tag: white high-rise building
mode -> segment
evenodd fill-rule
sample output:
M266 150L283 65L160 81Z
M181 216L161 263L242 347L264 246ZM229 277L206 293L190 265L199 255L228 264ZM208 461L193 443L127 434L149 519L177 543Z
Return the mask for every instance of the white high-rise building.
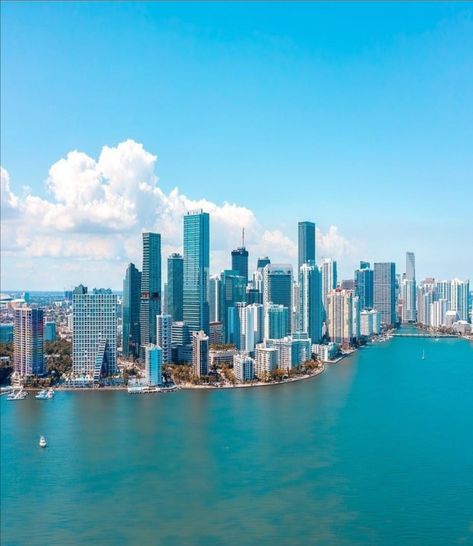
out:
M254 379L255 373L255 363L254 359L245 354L235 354L233 358L233 369L235 377L240 381L250 381Z
M270 373L278 368L279 352L277 348L273 347L266 347L263 343L256 346L255 355L255 372L256 376L260 379L267 379Z
M435 290L436 296L438 300L443 299L447 300L447 306L449 311L451 307L451 292L452 282L449 280L444 280L442 281L437 281L435 285Z
M241 315L240 333L241 339L241 345L240 349L248 353L253 353L256 345L262 341L264 336L264 306L261 304L252 304L243 308Z
M453 279L451 283L451 310L456 311L460 320L469 320L469 281L464 281L457 279Z
M430 304L430 325L435 328L438 328L445 325L445 322L447 310L447 299L441 299Z
M173 320L171 315L162 314L157 316L156 320L157 328L157 344L162 350L162 361L165 365L172 361L172 324Z
M337 287L337 262L329 258L324 258L321 263L320 268L321 276L321 280L322 302L324 310L324 319L327 320L327 304L328 294Z
M81 285L73 290L73 319L72 366L73 372L76 377L88 377L97 381L103 376L107 376L116 373L117 365L117 296L113 294L110 289L95 289L90 294L85 286Z
M403 301L402 312L402 322L406 323L411 322L415 322L417 318L416 288L415 280L411 280L406 278L402 280L401 289L401 296Z
M343 290L339 288L328 293L327 300L327 320L328 334L331 341L340 344L349 344L353 338L353 295L352 291Z
M301 266L299 276L299 323L298 330L307 333L311 339L313 343L319 343L322 338L322 325L323 309L322 298L321 277L320 272L315 264L305 264Z

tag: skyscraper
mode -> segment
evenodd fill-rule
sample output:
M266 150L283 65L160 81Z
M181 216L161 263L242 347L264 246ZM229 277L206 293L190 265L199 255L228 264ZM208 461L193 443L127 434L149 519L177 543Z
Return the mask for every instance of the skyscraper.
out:
M289 313L288 308L283 305L270 303L264 304L264 339L282 339L287 333L287 326Z
M229 334L228 323L229 319L228 312L229 308L235 307L238 302L245 302L246 294L246 285L245 278L239 275L237 271L231 270L226 270L221 273L220 294L220 320L223 324L224 336L227 343L229 342Z
M167 314L162 314L157 316L157 344L162 350L162 359L163 363L167 364L172 361L172 319L171 315Z
M287 308L287 319L286 334L290 333L291 329L292 297L292 265L268 264L263 270L263 303L266 304L270 303L282 305Z
M370 267L370 263L361 261L360 264L360 268L355 271L355 294L359 297L360 309L369 309L373 308L373 271Z
M299 330L308 334L313 343L319 343L322 337L322 318L323 314L322 299L321 278L319 268L312 262L301 265L299 276Z
M43 310L36 308L24 307L14 309L14 353L13 362L14 372L21 377L44 374L44 321Z
M353 293L350 291L346 291L338 288L329 292L327 300L327 322L328 334L331 341L340 344L346 344L350 343L353 337Z
M139 356L140 338L140 313L141 273L132 262L127 267L125 278L123 282L122 322L122 350L124 358Z
M188 327L190 332L203 331L208 334L209 330L208 278L209 274L209 214L202 211L191 211L184 216L184 257L183 318Z
M143 264L141 280L140 330L140 341L141 345L152 344L156 344L156 316L161 313L161 235L157 233L148 233L143 233Z
M374 263L374 307L380 314L381 323L385 325L394 325L396 322L396 306L395 291L396 275L395 264L391 262L385 263Z
M158 386L162 384L162 374L163 352L160 346L150 344L144 345L145 355L145 373L147 382L149 386Z
M415 256L413 252L406 252L406 275L401 284L401 289L402 291L401 296L403 301L402 314L402 318L403 322L415 322L417 319L417 305L416 288L415 265Z
M257 270L261 271L262 272L265 266L271 263L270 260L270 258L266 256L267 257L259 257L257 261Z
M87 288L81 285L73 290L73 334L72 347L73 373L77 376L83 377L87 375L97 381L102 377L116 373L117 355L117 296L113 294L110 289L95 289L89 294Z
M327 301L328 293L333 290L337 287L337 262L329 258L323 258L320 269L321 271L322 299L324 310L324 318L326 321L326 315Z
M460 320L464 320L466 321L470 320L469 313L469 281L464 281L457 279L453 279L451 283L451 310L456 311Z
M245 247L244 242L244 231L243 229L242 242L242 246L236 249L231 252L232 260L232 270L236 271L240 277L244 277L245 281L245 286L248 282L248 252Z
M173 253L168 257L167 264L167 314L171 315L174 321L183 321L183 279L184 263L182 255L178 253Z
M416 277L415 274L415 256L413 252L406 252L406 278L409 280L414 280L414 282Z
M211 275L209 278L209 294L208 298L209 304L209 322L221 322L221 280L219 275Z
M209 351L208 353L209 338L204 331L198 331L192 333L193 357L193 369L194 375L200 377L208 374L208 369Z
M298 222L298 271L300 271L300 267L304 264L311 262L315 262L316 256L315 223L308 221Z

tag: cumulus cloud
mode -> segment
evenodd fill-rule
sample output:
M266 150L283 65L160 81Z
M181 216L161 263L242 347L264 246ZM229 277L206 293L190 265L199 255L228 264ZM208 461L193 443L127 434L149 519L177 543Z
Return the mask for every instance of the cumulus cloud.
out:
M144 149L143 145L128 139L114 147L104 146L97 160L78 150L72 151L51 166L46 182L48 197L44 198L29 193L21 198L12 191L8 172L1 168L2 212L2 249L24 258L64 260L70 269L72 262L95 261L116 261L121 266L129 259L140 265L141 231L154 230L162 234L163 256L182 247L182 217L188 210L201 209L211 214L212 271L229 268L229 251L241 240L241 227L245 228L247 245L254 259L259 255L270 255L273 261L294 263L297 257L297 244L279 230L264 229L249 208L233 203L217 204L206 199L190 199L176 187L167 194L160 189L156 172L157 157ZM318 254L339 258L352 251L352 245L339 232L337 226L331 226L326 234L317 229ZM110 281L112 285L118 286L119 282Z

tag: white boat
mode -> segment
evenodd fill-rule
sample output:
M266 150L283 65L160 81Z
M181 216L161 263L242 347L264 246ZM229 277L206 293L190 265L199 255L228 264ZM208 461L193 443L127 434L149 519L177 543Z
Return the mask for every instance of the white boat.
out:
M18 400L22 400L26 397L28 393L22 389L16 389L18 390L14 390L7 396L7 400L12 400L14 401Z
M35 398L43 400L48 398L48 391L45 389L43 389L36 394Z
M52 399L53 398L55 393L53 389L51 387L47 392L47 397L48 399Z
M43 448L44 448L48 445L47 444L46 440L44 436L41 436L39 442L39 446Z
M422 360L426 359L425 358L425 352L423 349L422 356Z

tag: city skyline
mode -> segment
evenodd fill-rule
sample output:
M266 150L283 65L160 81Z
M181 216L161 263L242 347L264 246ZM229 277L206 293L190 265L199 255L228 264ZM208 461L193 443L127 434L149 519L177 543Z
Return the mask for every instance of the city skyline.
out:
M427 11L415 4L346 6L307 4L294 9L288 4L220 5L186 6L165 4L117 5L113 11L99 4L49 6L23 3L2 3L2 285L4 290L69 288L82 282L119 289L126 263L140 263L140 249L135 237L148 230L163 235L163 259L182 248L181 215L198 207L212 214L210 274L230 267L228 253L240 245L242 227L252 269L258 256L269 255L274 263L297 263L297 222L310 221L317 225L317 261L326 256L338 261L340 278L347 278L361 260L403 263L406 248L416 252L418 280L426 276L471 278L473 243L469 234L469 204L472 200L470 152L473 106L465 91L472 86L471 56L464 53L473 50L473 18L470 6L433 3ZM74 51L74 71L64 51Z

